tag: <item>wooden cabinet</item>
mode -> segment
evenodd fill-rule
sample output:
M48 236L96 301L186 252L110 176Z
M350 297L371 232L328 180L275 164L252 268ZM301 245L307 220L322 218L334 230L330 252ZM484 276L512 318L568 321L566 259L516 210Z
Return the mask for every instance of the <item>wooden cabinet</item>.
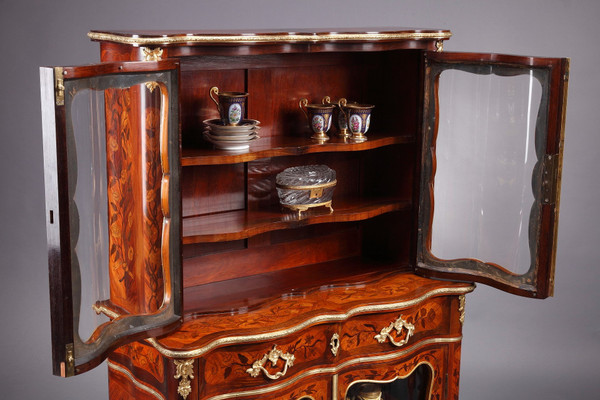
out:
M41 68L54 373L65 377L84 372L108 357L110 397L166 399L354 399L366 383L376 383L384 399L417 398L458 399L460 348L465 296L479 281L519 295L542 298L552 294L568 66L568 60L481 54L454 54L440 51L450 31L397 29L383 32L276 32L260 33L90 32L89 37L100 42L102 63L94 66ZM212 87L249 93L245 117L260 120L260 137L240 152L217 149L202 138L203 120L219 117L208 91ZM333 126L326 141L310 140L311 130L298 104L301 97L317 103L326 96L375 105L366 142L343 138ZM332 211L323 207L297 213L280 207L274 177L288 167L323 163L337 172Z

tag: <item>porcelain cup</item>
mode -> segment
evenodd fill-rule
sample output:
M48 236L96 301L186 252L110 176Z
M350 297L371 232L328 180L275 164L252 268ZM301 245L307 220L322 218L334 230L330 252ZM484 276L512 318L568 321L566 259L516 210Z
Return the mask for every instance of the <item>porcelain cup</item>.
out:
M244 117L246 108L246 104L248 93L242 92L219 92L218 87L212 87L209 92L210 97L216 105L223 125L237 126Z
M371 112L375 105L355 103L348 103L339 109L345 113L348 128L352 134L352 140L359 142L367 140L366 134L369 129L371 121Z
M332 104L325 104L325 98L322 104L309 104L307 99L304 98L299 101L299 107L304 113L313 132L312 139L319 141L327 141L329 138L326 133L328 132L331 126L333 113L335 106Z

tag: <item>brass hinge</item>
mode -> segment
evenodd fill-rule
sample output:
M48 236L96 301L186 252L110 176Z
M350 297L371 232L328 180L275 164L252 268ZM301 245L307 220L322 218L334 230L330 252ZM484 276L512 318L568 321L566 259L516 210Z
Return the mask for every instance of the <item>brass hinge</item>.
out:
M541 202L543 205L554 204L555 202L557 184L559 157L556 155L545 155L543 161L542 169Z
M64 105L65 91L63 73L63 67L55 67L54 70L55 95L56 105L60 106Z
M74 347L73 342L65 345L65 362L61 363L61 375L64 377L69 377L74 375Z

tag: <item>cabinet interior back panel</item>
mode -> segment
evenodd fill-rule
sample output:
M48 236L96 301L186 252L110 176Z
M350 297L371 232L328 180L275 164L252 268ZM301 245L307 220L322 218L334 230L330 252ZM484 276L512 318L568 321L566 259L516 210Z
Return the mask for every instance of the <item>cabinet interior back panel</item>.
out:
M201 70L203 69L190 70L182 68L180 90L180 108L181 128L183 139L183 146L199 147L208 145L201 138L203 127L202 121L219 117L215 103L210 99L209 92L210 88L214 86L218 87L220 91L245 91L245 70L241 69L227 70Z

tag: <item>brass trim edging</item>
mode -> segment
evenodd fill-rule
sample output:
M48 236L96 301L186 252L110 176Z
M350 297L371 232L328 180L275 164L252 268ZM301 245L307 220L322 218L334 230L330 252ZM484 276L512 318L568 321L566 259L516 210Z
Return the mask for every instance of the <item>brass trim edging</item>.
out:
M403 356L413 351L431 344L448 344L460 342L463 336L449 338L433 338L425 340L401 351L382 355L360 357L349 360L336 366L319 368L306 371L282 383L264 388L256 389L233 393L219 395L205 399L208 400L222 400L241 397L262 395L267 393L276 391L291 385L309 376L323 374L328 374L333 375L346 368L356 364L389 361Z
M458 308L459 314L459 320L461 324L461 326L464 325L465 317L465 311L466 297L464 294L459 296L459 310Z
M337 182L337 180L333 180L333 181L315 185L285 185L277 184L276 187L279 188L283 189L300 190L309 190L323 188L327 188L331 187L336 186Z
M159 344L155 338L149 338L145 340L156 348L163 356L171 358L196 358L218 347L229 345L244 343L265 341L278 339L297 332L313 325L324 323L345 321L352 316L358 314L388 311L392 311L400 308L411 307L427 299L440 295L459 295L468 293L474 290L475 285L462 288L442 288L433 290L413 299L389 304L384 304L360 306L343 313L337 314L326 314L313 317L293 327L272 332L260 334L225 337L217 339L202 347L191 350L171 350Z
M137 46L152 46L196 43L203 44L255 44L279 42L283 43L306 42L314 43L327 42L378 41L411 40L447 40L452 36L452 32L395 32L337 33L316 33L312 34L304 33L260 34L220 35L206 35L184 34L173 36L136 37L136 35L128 36L116 34L97 32L91 31L87 35L91 40L112 42Z
M138 388L142 390L160 400L167 400L164 396L153 388L146 385L136 379L129 370L119 365L115 364L109 360L107 360L108 367L113 370L119 372L124 375Z
M338 383L339 379L338 374L334 374L332 377L332 400L337 400L337 392Z
M568 90L570 75L570 58L566 58L565 72L562 78L563 80L562 103L560 127L560 140L558 152L558 162L556 180L554 213L555 221L553 229L553 237L552 248L556 250L552 252L550 269L549 296L554 296L554 281L556 262L556 254L558 234L560 200L560 196L562 181L562 176L564 149L565 130L566 120L566 111L568 99Z

